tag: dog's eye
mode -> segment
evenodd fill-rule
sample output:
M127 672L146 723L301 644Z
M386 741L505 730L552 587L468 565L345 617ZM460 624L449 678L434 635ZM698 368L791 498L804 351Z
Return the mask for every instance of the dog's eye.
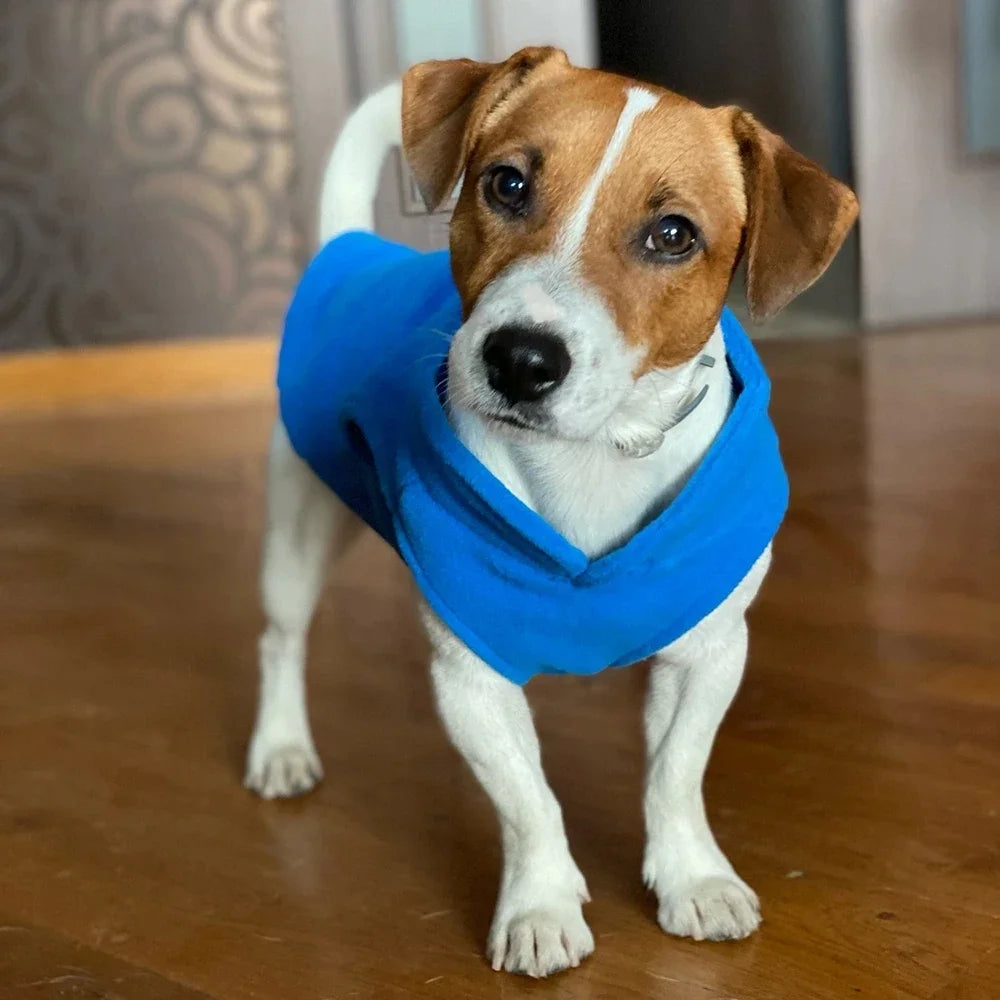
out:
M484 191L486 199L492 208L511 213L519 214L524 211L528 201L529 187L528 181L520 171L510 166L498 166L489 171L485 179Z
M681 215L668 215L659 219L648 229L644 249L663 256L674 258L685 256L695 247L698 237L696 228L691 221Z

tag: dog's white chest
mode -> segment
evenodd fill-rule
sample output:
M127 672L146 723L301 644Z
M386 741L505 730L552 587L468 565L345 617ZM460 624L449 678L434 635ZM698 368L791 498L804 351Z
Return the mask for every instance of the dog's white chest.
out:
M457 436L488 470L522 501L579 549L594 559L621 545L657 514L679 493L721 429L731 406L732 389L725 361L715 367L706 395L694 412L667 434L658 450L643 458L631 458L602 442L520 439L496 431L474 415L459 410L452 417Z

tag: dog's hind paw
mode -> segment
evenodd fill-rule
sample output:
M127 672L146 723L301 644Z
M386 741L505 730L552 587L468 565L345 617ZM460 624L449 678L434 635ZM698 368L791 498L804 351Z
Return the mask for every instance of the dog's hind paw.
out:
M676 891L665 892L660 897L658 920L662 929L668 933L697 940L736 940L746 938L757 929L761 921L759 901L755 893L738 879L720 876L695 881Z
M304 794L313 789L323 776L322 766L316 753L312 748L300 745L286 745L261 751L251 746L244 786L260 795L264 799L286 798Z

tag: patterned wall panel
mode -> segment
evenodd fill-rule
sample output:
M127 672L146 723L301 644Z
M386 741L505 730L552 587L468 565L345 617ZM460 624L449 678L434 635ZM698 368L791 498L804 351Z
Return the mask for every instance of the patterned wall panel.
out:
M276 330L298 271L299 246L290 220L289 192L294 166L294 150L279 0L0 0L0 350Z

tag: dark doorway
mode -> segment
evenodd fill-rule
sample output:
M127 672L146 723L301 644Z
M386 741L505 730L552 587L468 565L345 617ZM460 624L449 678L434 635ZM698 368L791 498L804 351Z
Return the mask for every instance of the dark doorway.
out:
M713 0L709 3L684 0L597 0L601 67L656 83L710 105L733 103L745 107L796 147L845 181L852 183L846 17L845 0ZM859 312L857 240L854 234L821 281L797 301L789 318L790 328L816 325L822 327L856 323Z

